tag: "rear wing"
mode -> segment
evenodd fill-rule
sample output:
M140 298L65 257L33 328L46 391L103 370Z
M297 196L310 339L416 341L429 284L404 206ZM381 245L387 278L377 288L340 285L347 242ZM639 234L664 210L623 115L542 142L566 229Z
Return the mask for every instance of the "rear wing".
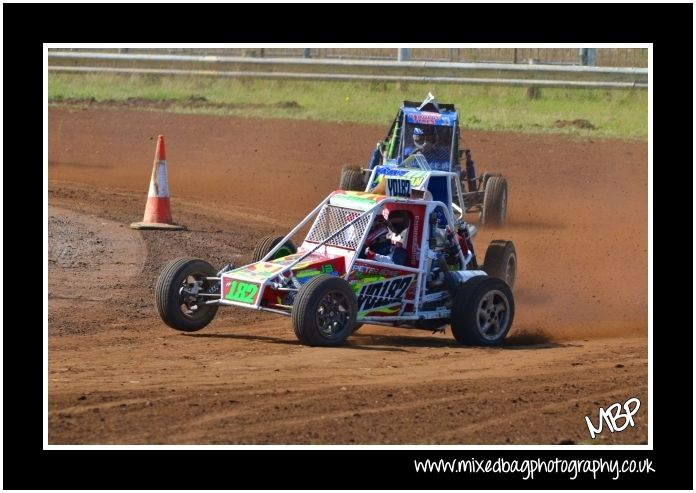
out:
M424 102L403 101L403 108L418 108L422 106ZM445 103L441 103L437 103L441 111L443 110L450 111L456 111L454 104Z

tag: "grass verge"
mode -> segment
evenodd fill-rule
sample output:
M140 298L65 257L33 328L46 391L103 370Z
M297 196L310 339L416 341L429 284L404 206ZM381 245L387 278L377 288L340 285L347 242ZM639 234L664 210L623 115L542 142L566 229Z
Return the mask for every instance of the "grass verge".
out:
M82 104L87 101L110 104L122 104L133 98L154 104L143 108L177 112L258 117L289 118L388 125L403 99L420 101L431 91L439 101L454 103L460 112L461 125L465 128L480 130L559 133L572 135L644 139L648 135L647 90L618 90L541 88L536 98L530 98L526 88L519 87L462 85L402 84L375 82L331 82L237 79L205 77L83 74L50 74L48 88L49 104Z

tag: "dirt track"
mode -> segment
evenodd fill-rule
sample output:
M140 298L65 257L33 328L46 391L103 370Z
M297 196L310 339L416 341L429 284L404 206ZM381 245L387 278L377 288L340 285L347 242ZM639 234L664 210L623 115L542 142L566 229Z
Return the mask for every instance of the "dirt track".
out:
M509 223L502 231L481 228L474 242L481 253L493 238L511 238L516 244L520 263L515 324L507 345L496 349L461 347L447 334L365 326L342 349L307 348L296 342L289 319L240 309L222 309L212 325L195 334L178 334L160 322L153 304L153 284L164 262L184 254L205 258L215 265L247 263L258 237L286 231L336 186L341 163L364 163L386 128L297 121L252 120L150 112L50 109L49 118L49 443L404 444L556 444L562 441L585 442L589 438L584 415L596 421L599 408L637 396L642 402L634 427L620 433L604 432L595 443L643 443L647 438L647 146L643 141L575 140L559 136L464 132L464 144L472 149L479 171L501 171L511 184ZM165 133L174 219L190 228L185 232L134 232L127 225L142 218L157 133Z

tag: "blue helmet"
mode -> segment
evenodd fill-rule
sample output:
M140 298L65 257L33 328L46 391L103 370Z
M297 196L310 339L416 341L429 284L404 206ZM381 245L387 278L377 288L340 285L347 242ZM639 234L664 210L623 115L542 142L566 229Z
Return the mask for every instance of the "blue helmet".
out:
M433 127L425 127L423 128L419 127L415 127L413 131L413 139L415 146L421 147L427 143L425 142L432 143L435 141L435 133Z

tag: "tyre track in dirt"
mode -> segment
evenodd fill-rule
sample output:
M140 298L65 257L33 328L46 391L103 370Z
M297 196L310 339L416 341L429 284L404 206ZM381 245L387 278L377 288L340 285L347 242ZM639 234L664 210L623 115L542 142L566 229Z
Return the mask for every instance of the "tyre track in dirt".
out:
M129 293L136 283L135 278L142 272L146 258L146 247L140 236L117 222L78 213L51 205L48 211L48 244L48 261L50 274L48 279L49 325L51 332L57 331L75 333L92 332L97 322L103 327L113 327L117 320L97 308L106 304L117 306L129 303L132 309L136 303L129 299ZM74 319L72 313L85 310L93 312L87 328L83 320Z

